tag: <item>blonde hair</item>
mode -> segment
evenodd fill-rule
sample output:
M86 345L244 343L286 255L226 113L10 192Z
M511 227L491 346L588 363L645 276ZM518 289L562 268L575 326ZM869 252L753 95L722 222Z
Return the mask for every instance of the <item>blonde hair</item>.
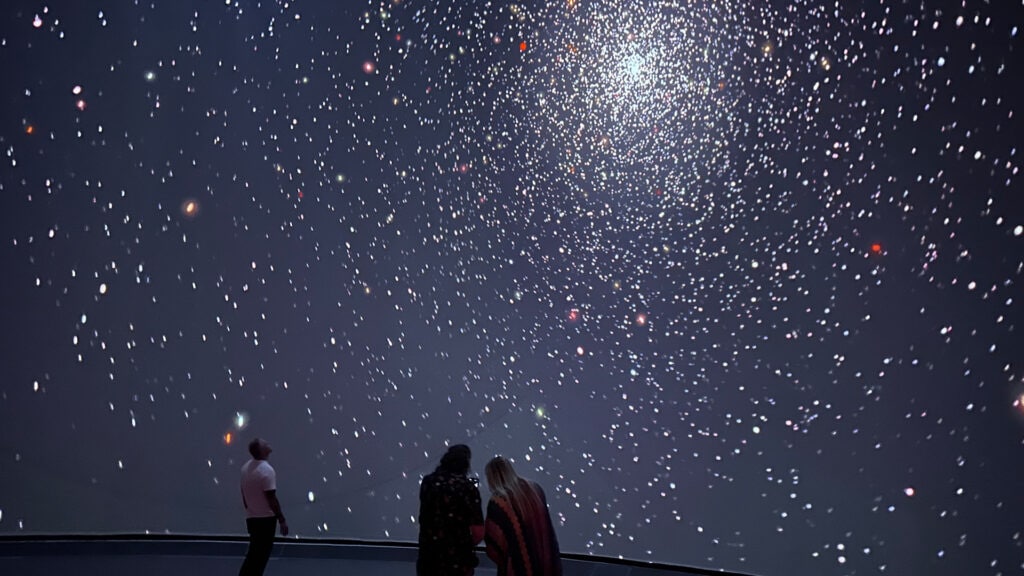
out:
M530 488L528 482L517 474L509 461L501 456L496 456L488 462L485 468L485 473L491 493L495 496L507 499L516 511L521 514L532 507L531 505L536 496Z

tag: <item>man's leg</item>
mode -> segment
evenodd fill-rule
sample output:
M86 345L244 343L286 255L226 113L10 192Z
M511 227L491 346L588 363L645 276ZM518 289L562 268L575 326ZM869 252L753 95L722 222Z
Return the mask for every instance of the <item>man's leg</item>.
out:
M249 547L244 561L238 576L262 576L267 563L271 554L276 528L276 518L271 517L267 518L247 518L247 527L249 534Z

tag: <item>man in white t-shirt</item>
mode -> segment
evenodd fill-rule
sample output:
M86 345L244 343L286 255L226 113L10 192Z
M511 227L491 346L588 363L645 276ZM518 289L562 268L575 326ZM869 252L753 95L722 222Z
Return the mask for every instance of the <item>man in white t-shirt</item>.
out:
M257 438L250 442L249 449L252 458L244 464L241 470L241 491L247 517L246 522L249 535L249 547L244 561L238 576L261 576L269 559L278 521L283 537L289 533L288 526L276 496L276 473L267 460L272 450L269 444L264 440Z

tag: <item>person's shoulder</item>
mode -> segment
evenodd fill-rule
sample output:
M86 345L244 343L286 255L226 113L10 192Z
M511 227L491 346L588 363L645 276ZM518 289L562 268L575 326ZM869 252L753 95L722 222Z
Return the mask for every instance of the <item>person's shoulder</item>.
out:
M426 475L421 482L421 488L426 490L431 493L438 493L450 491L451 481L449 476L437 470Z
M468 495L478 500L480 499L480 485L469 478L464 479L465 484L462 485L463 493Z
M528 480L524 479L527 486L528 486L537 493L543 496L544 495L544 491L540 484L532 480Z
M252 459L243 466L243 472L257 476L268 476L275 475L275 472L272 466L265 460L260 460Z
M461 487L476 486L476 480L464 474L449 473L447 476L448 481L453 484Z

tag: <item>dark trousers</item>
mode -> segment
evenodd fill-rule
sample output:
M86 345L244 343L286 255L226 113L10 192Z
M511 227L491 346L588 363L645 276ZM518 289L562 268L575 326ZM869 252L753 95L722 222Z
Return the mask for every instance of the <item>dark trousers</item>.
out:
M264 517L262 518L247 518L246 522L249 535L249 544L247 554L239 572L239 576L262 576L270 556L276 531L277 518L273 517Z
M474 566L466 566L452 565L448 563L434 561L432 562L420 556L417 560L417 576L473 576L475 571Z

